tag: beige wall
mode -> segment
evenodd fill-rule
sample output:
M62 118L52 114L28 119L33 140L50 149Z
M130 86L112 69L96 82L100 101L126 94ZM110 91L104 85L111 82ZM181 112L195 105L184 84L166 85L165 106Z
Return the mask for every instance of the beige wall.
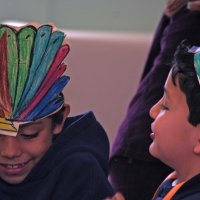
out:
M66 97L71 106L71 115L79 114L92 109L95 113L97 118L108 132L109 138L112 144L112 142L118 127L124 116L129 102L134 93L142 72L147 53L151 40L151 35L147 34L125 34L109 33L87 32L74 32L66 31L68 41L71 46L71 50L67 59L68 67L67 74L71 76L71 80L65 91Z

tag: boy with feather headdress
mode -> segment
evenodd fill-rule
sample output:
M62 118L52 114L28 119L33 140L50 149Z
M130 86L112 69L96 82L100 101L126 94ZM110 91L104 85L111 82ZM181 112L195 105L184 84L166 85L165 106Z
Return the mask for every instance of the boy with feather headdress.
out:
M54 30L56 28L51 25L37 25L31 24L20 27L14 27L7 25L0 25L0 195L1 199L39 200L62 199L87 200L102 199L112 194L112 190L107 179L107 169L109 149L109 142L106 134L104 130L95 118L94 114L90 112L74 117L68 117L70 110L70 106L64 102L64 98L62 91L69 80L68 76L63 75L66 69L66 66L63 61L69 51L69 44L63 44L65 36L62 31Z

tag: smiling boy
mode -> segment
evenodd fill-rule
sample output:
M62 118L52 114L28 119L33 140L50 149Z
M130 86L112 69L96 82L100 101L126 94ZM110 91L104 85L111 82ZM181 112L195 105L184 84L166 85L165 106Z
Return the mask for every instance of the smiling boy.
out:
M82 200L100 200L113 194L112 189L107 179L107 173L109 149L109 142L105 131L97 121L93 113L89 112L75 117L68 117L70 110L70 106L65 103L62 91L70 78L62 74L66 71L66 66L63 61L69 51L69 46L63 42L65 37L63 32L55 29L53 25L29 25L21 27L14 27L6 25L0 25L0 132L0 199L5 200Z
M182 43L178 48L175 54L174 64L172 69L169 74L165 84L163 97L150 109L150 115L154 120L151 127L152 129L151 137L153 141L149 149L151 154L175 170L161 185L157 191L153 199L156 200L167 200L171 199L176 200L200 200L200 118L200 84L199 80L200 58L200 49L195 47L191 48L184 43Z
M52 139L53 135L60 133L62 131L63 123L57 124L56 123L54 128L53 126L52 118L49 117L42 119L29 123L20 126L18 131L18 135L16 137L10 136L0 135L0 175L1 179L2 179L8 183L12 184L16 184L20 183L28 176L32 169L41 159L48 150L52 143ZM64 105L62 110L66 109L63 113L63 121L69 113L69 109L68 105Z

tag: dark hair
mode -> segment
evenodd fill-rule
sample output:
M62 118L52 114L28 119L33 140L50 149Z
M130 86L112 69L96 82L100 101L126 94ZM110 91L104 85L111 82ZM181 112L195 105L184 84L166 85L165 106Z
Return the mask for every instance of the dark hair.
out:
M57 124L61 124L63 120L64 114L63 116L64 112L65 109L64 104L61 109L57 112L49 116L50 119L51 117L53 126L55 126ZM64 98L64 97L63 93L58 94L63 98Z
M62 121L64 116L63 117L64 110L64 108L65 110L64 105L59 111L54 114L50 115L49 118L51 118L54 126L56 124L61 124Z
M177 48L174 57L172 72L172 77L173 83L176 87L176 79L178 76L178 80L180 87L180 88L185 95L189 111L188 121L194 126L198 125L200 122L200 86L194 66L194 53L192 53L188 51L191 47L192 46L189 46L187 41L183 40L181 43Z

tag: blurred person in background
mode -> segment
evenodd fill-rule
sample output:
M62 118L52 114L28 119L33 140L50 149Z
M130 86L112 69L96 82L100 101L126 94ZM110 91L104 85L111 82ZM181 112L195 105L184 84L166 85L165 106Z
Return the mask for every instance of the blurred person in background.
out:
M181 0L169 0L166 4L159 23L155 32L154 36L139 84L136 93L130 103L125 118L120 126L114 142L112 148L110 159L110 181L115 191L123 194L126 200L150 200L158 186L165 177L170 173L172 169L151 156L149 152L149 146L152 141L150 138L152 118L149 115L150 108L162 97L164 84L169 72L171 68L171 64L174 53L177 47L183 39L187 39L191 45L200 45L200 28L199 24L200 20L200 0L195 1ZM114 199L122 199L118 196Z

